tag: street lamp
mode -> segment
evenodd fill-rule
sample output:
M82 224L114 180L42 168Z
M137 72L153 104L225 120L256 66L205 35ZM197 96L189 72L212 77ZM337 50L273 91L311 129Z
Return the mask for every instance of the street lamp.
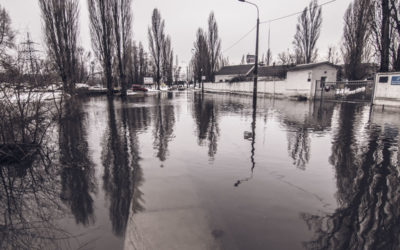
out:
M258 53L259 35L259 9L257 5L251 2L244 0L238 0L238 1L247 3L252 5L256 7L257 9L257 20L256 39L255 60L254 73L254 78L253 97L253 108L256 108L257 96L257 89L258 71Z

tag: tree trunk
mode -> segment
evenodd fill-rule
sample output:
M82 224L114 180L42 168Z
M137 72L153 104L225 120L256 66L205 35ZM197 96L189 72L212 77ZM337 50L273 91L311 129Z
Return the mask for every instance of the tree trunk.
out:
M380 72L388 72L389 70L389 59L390 37L390 33L389 29L390 23L390 17L389 0L382 0L381 5L382 3L382 12L381 43L381 50L382 48L380 67Z

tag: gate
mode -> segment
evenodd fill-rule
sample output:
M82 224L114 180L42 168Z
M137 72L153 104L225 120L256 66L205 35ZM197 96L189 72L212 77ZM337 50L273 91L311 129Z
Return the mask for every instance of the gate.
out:
M316 85L314 99L322 99L344 101L369 102L371 101L373 90L374 84L374 80L354 81L344 81L326 82L322 79L316 81Z

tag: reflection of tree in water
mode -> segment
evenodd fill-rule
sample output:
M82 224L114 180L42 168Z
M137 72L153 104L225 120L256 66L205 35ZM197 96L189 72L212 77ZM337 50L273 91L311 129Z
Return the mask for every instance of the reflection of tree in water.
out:
M331 161L335 166L337 178L337 198L340 207L332 214L320 216L316 215L303 214L302 216L310 227L316 232L313 241L305 243L306 248L312 249L399 249L400 217L400 201L399 196L400 186L399 171L396 163L399 157L398 140L398 129L389 127L383 128L371 125L364 134L368 137L368 142L360 155L356 153L353 118L355 114L355 107L349 106L342 108L339 120L340 124L333 143ZM347 121L343 120L346 116Z
M288 129L287 135L289 156L293 159L293 165L300 169L305 170L308 163L310 159L310 151L311 143L310 134L316 132L322 132L331 126L331 121L335 105L335 103L323 102L315 102L310 104L312 109L312 112L306 116L302 122L299 122L294 119L290 120L290 117L285 118L284 122Z
M217 115L217 109L215 105L214 100L210 99L204 100L204 96L200 94L196 94L194 98L194 116L197 127L198 139L198 144L203 145L205 140L209 141L208 142L208 154L210 158L214 158L217 151L217 145L219 134L219 129Z
M142 108L131 111L124 105L121 110L121 119L117 119L113 100L109 99L108 104L109 126L105 138L105 142L103 146L102 159L104 167L104 189L108 198L110 199L110 209L109 213L114 233L118 236L123 236L125 233L127 222L130 212L136 212L142 210L141 199L142 194L138 188L142 181L142 170L140 167L139 144L137 136L137 131L145 126L147 122L144 118L148 116L144 114L147 110Z
M59 138L60 156L60 163L62 167L61 174L61 181L62 187L61 198L65 204L69 206L74 216L77 223L81 223L85 225L94 220L93 215L93 200L90 194L95 192L96 185L94 175L94 166L89 156L88 144L85 131L84 122L84 116L81 103L77 100L74 100L65 104L65 115L60 122Z
M60 249L67 246L67 240L72 236L58 227L55 223L55 221L65 217L65 211L61 205L59 198L60 188L60 184L58 176L59 170L55 160L57 153L54 145L57 143L48 135L43 138L42 144L29 165L13 164L0 164L0 249Z
M175 119L174 106L168 103L169 102L163 103L160 94L157 99L157 105L155 109L154 118L154 129L153 134L154 138L153 147L157 152L156 156L161 160L159 161L165 161L167 157L168 153L168 142L172 139L173 135L173 131L175 123Z
M306 127L300 126L301 127L294 128L287 132L288 144L288 150L291 157L293 161L293 165L300 169L305 170L307 164L308 164L310 157L310 137L308 129Z

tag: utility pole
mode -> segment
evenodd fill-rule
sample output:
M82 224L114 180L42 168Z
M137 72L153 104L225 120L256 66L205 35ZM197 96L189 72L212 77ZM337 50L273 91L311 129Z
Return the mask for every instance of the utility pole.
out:
M239 0L240 2L244 2L252 5L256 7L257 11L257 20L256 39L255 58L254 73L254 77L253 96L253 109L255 109L257 104L257 90L258 72L258 55L259 37L259 22L260 24L259 17L259 9L257 5L251 2L244 0Z

